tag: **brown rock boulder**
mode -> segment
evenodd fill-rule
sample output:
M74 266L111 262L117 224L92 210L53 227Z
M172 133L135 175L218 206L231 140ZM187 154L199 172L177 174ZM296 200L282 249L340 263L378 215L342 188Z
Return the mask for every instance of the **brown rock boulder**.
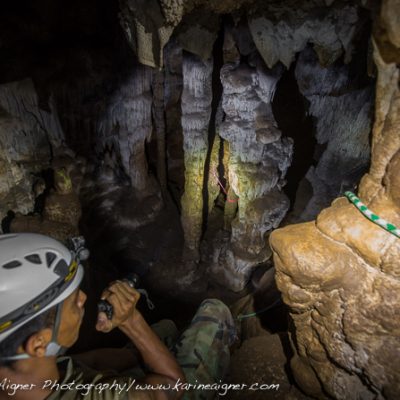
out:
M290 311L294 324L292 334L292 344L296 354L290 363L297 382L308 393L318 398L332 397L338 399L399 399L400 390L400 239L369 220L345 198L340 198L318 216L316 221L286 227L275 231L269 238L274 255L277 284ZM378 69L376 96L376 111L372 145L371 170L361 181L358 196L375 214L400 227L400 180L399 176L400 156L400 107L399 68L388 59L380 41L376 40L374 56ZM385 10L384 16L392 15ZM386 7L395 3L386 2Z

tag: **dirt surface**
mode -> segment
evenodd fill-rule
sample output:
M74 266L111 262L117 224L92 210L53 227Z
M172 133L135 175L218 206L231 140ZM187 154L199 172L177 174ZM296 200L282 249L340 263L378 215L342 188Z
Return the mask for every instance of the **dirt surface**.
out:
M285 348L288 343L285 335L272 334L264 334L266 335L251 338L244 341L239 349L235 351L231 358L231 368L225 382L244 385L242 390L231 390L224 398L227 400L262 400L273 399L296 400L308 399L308 397L302 394L293 384L287 372L288 362L285 352Z

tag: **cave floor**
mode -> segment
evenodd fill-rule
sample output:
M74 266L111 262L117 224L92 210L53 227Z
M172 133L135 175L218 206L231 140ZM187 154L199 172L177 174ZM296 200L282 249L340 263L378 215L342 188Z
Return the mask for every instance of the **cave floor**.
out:
M124 243L130 243L131 255L148 268L143 284L150 294L151 299L156 306L154 310L149 310L143 297L139 304L139 308L147 320L151 324L165 318L174 320L179 330L183 330L188 326L200 302L207 298L220 298L230 307L236 321L239 333L239 340L232 349L230 370L225 380L226 383L255 384L279 384L279 390L256 390L230 391L222 398L235 400L248 399L290 399L307 399L295 386L288 367L291 352L287 334L288 328L287 323L288 315L285 307L281 302L269 310L254 317L239 320L237 316L262 310L276 299L276 288L271 288L271 279L260 279L261 285L255 288L251 283L241 292L233 292L207 278L207 265L183 260L182 253L183 236L180 225L179 214L175 207L168 205L153 220L139 228L131 229L115 227L110 223L104 233L96 236L99 248L110 242L114 229L118 229L118 235L123 238ZM108 347L119 347L126 344L126 338L120 332L114 331L106 335L95 331L96 304L101 292L108 282L116 278L115 269L100 264L95 267L89 266L83 287L89 294L86 306L86 314L81 331L80 339L70 353L77 353L95 348ZM193 281L185 282L188 270L198 278ZM136 208L135 213L141 213ZM207 240L213 240L211 235Z

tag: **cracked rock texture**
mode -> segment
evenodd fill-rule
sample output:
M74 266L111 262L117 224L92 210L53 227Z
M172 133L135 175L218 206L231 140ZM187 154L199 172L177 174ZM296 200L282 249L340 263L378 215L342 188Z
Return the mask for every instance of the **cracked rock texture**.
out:
M328 208L321 212L316 221L288 226L273 233L270 238L276 269L276 280L293 320L292 343L296 354L291 363L292 370L299 385L309 394L321 398L328 396L338 399L398 399L400 394L400 239L368 220L345 198L339 198ZM396 225L400 225L399 189L400 137L398 130L400 119L399 69L393 61L399 57L398 43L388 41L389 36L374 32L374 57L378 72L376 92L375 122L373 130L371 168L361 181L358 194L362 201L377 214ZM385 19L399 11L395 2L385 2L384 12L379 18L379 24L386 26L394 23Z

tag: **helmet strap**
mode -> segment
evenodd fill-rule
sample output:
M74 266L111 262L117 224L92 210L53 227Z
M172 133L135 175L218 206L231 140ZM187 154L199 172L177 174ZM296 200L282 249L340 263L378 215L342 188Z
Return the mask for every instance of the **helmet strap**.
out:
M45 356L57 356L63 354L66 350L66 348L64 348L60 345L58 344L57 339L60 325L61 321L62 306L63 302L60 303L56 305L56 312L54 326L52 334L51 342L47 345L46 352Z
M62 306L63 302L56 305L56 312L54 324L51 341L47 346L45 355L46 357L62 355L67 349L58 344L57 339L59 329L61 321ZM5 357L1 357L1 361L16 361L25 359L32 358L31 356L26 353L23 353L12 356Z

